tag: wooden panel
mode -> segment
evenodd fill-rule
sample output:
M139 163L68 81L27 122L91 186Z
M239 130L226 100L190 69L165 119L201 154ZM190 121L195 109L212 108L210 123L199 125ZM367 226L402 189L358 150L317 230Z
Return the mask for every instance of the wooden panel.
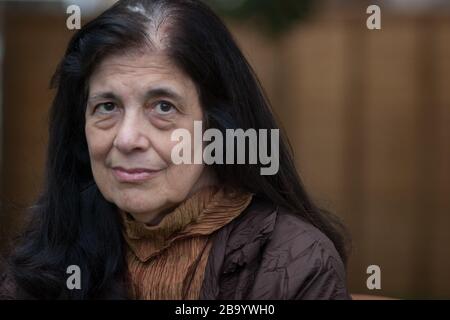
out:
M17 223L21 214L35 199L41 187L47 138L47 113L52 97L52 93L49 89L49 81L64 51L70 32L66 29L64 15L58 17L52 16L34 15L29 11L20 11L19 15L7 7L5 25L5 53L4 76L3 130L2 195L5 219L0 221L2 228L1 236L7 236Z
M416 177L417 163L416 159L417 145L413 138L416 132L417 100L417 85L415 52L417 39L413 22L406 22L400 25L387 23L385 18L383 32L368 32L367 80L366 115L366 171L365 175L366 201L365 209L362 214L366 215L364 230L365 265L375 264L380 266L382 273L382 295L397 295L405 297L410 291L413 271L411 268L415 252L413 246L414 228L413 219L417 205L416 200Z
M450 40L450 20L439 21L436 25L436 68L437 94L438 124L438 150L436 168L438 174L437 185L438 189L436 209L435 215L431 216L425 213L425 217L434 221L434 227L432 231L432 242L431 251L432 259L430 262L430 273L433 275L430 280L430 294L436 297L450 297L450 283L450 258L448 246L450 243L450 152Z
M286 36L282 45L275 43L280 53L272 62L281 71L275 83L283 83L282 89L275 92L281 105L274 105L293 143L300 171L308 188L318 202L344 218L352 233L355 247L349 268L349 281L352 292L375 293L366 289L366 267L374 263L382 267L382 289L375 294L400 297L449 297L448 257L445 252L449 237L448 226L450 173L449 148L449 62L448 42L450 29L447 19L432 16L419 19L412 17L384 16L383 31L366 31L358 17L343 19L320 20L300 27ZM273 86L272 80L263 84Z
M342 187L341 164L343 142L341 133L343 129L343 91L344 61L345 46L343 30L334 26L320 24L294 30L279 51L284 51L285 59L273 62L285 71L283 77L277 80L283 84L283 90L280 94L284 97L284 105L275 107L282 115L282 120L288 131L295 153L298 166L305 183L320 203L328 207L338 201Z

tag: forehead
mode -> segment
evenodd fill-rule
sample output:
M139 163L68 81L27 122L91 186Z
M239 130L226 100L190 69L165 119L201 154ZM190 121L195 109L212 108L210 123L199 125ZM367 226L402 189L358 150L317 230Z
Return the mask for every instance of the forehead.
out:
M187 94L189 91L195 90L195 86L191 79L165 55L160 53L135 53L137 52L123 55L113 55L106 58L97 66L89 80L89 87L90 91L103 90L132 91L147 90L149 86L164 85L170 86L181 93Z

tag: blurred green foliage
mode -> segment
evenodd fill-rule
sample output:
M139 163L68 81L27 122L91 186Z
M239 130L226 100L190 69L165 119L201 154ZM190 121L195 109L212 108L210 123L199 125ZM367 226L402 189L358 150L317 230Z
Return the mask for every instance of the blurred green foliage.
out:
M313 0L203 0L208 4L221 16L243 21L253 19L259 24L268 32L274 35L279 34L287 30L294 24L305 19L311 13L313 6Z

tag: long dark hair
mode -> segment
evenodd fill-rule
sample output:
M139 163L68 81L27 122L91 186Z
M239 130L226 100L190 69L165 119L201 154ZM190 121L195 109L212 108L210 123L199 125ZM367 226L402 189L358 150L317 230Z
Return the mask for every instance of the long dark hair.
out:
M49 140L44 190L31 212L32 220L21 242L10 259L10 265L20 297L53 299L57 298L80 299L126 298L126 264L121 222L113 204L106 201L94 186L84 129L84 117L88 88L88 80L94 69L104 57L146 47L156 50L163 50L181 70L191 77L197 87L208 126L223 131L230 128L278 129L268 102L253 70L237 46L232 36L223 23L205 4L195 0L122 0L87 24L73 36L52 80L56 93L50 113ZM281 131L279 146L280 169L276 175L266 176L260 174L260 165L215 165L214 169L221 183L247 190L278 205L284 206L318 228L331 239L345 263L347 257L343 229L338 220L318 209L307 195L295 168L290 146ZM82 273L82 290L66 290L66 268L73 264L80 266ZM164 37L157 38L157 32L164 32Z

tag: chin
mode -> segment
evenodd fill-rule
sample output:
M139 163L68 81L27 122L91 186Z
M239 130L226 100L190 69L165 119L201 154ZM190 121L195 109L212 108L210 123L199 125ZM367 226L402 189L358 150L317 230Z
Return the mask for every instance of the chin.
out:
M132 213L137 213L137 214L149 212L157 210L164 204L164 201L154 201L157 199L150 199L148 192L144 195L139 192L130 192L126 194L122 193L115 199L114 203L121 209L127 212Z

